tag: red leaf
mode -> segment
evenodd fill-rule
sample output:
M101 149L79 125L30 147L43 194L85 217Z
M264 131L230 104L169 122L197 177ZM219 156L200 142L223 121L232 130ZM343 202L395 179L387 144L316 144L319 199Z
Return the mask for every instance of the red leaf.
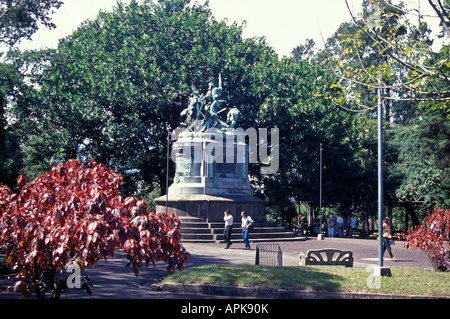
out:
M23 175L20 175L17 179L17 185L21 187L22 186L28 183L28 182L27 178Z
M137 199L135 197L129 196L131 197L127 197L125 200L125 205L127 206L134 205Z
M14 290L12 291L16 292L20 285L21 286L22 285L22 281L17 281L19 282L16 282L14 286Z
M95 244L96 243L99 236L99 233L98 232L94 232L92 236L92 242Z
M97 222L93 222L89 224L88 227L88 233L92 234L96 229L97 227Z

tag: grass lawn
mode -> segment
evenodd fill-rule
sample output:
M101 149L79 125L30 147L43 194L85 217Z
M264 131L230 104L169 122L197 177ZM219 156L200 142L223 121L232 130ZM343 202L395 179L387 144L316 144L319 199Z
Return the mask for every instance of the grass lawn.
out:
M409 268L391 267L392 277L381 277L378 285L367 268L321 267L308 266L304 267L272 267L245 265L212 264L187 269L170 275L163 280L163 284L177 283L200 284L209 284L227 286L247 286L270 287L289 289L322 290L353 292L364 292L390 294L415 295L450 296L450 273L439 272Z

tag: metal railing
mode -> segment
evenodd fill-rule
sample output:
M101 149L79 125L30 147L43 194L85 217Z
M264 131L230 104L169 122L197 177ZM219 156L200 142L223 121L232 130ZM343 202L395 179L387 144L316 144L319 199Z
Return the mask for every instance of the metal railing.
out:
M281 248L279 244L258 244L256 247L255 265L269 266L282 267L282 252Z

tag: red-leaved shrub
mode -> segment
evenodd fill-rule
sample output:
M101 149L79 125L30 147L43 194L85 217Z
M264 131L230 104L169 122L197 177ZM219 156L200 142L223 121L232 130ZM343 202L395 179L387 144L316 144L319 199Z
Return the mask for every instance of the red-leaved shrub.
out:
M427 216L425 225L418 225L415 230L409 231L405 238L406 239L405 246L407 248L411 247L420 249L426 251L435 270L440 271L446 271L450 270L450 209L441 209L437 210L433 210L433 212Z
M82 266L93 266L100 259L112 258L116 248L122 248L136 277L142 265L149 265L161 260L167 264L167 271L182 270L190 255L181 245L180 220L176 214L155 214L149 211L147 203L134 197L122 198L119 194L119 186L122 182L122 177L102 164L91 162L87 168L77 160L72 160L66 163L61 163L29 184L25 177L21 176L17 179L18 185L22 187L20 194L14 193L6 186L0 186L0 250L6 254L9 264L17 269L18 273L15 289L25 296L35 292L38 298L45 298L46 292L51 292L53 298L58 298L67 287L67 282L57 279L56 274L63 271L68 264L76 261ZM81 288L90 292L89 283L85 282Z

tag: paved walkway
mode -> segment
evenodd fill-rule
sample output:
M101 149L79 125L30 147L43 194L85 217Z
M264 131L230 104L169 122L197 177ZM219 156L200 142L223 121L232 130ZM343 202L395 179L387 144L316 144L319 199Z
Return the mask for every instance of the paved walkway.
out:
M93 295L89 296L85 292L78 289L69 289L63 294L62 299L208 299L212 296L189 295L156 291L151 289L152 284L157 282L166 275L164 263L158 263L155 270L152 266L142 269L137 279L130 268L125 267L126 259L123 255L117 254L116 258L108 261L99 261L94 268L87 268L84 275L88 275L93 286ZM355 261L353 267L366 267L370 264L378 264L378 244L377 240L337 238L327 238L320 240L310 236L306 241L286 242L279 242L283 253L283 266L298 266L298 256L300 252L305 252L310 249L333 248L349 250L353 251ZM186 268L204 264L219 263L254 264L256 243L252 245L252 250L243 250L243 242L235 242L230 249L225 249L223 244L184 243L185 248L191 253L192 258ZM400 242L396 245L392 246L393 252L398 261L394 263L389 259L385 259L384 266L391 267L409 267L432 270L432 267L425 253L420 251L402 248L404 243ZM13 282L4 277L0 279L0 299L21 299L20 294L4 290L9 286L13 286ZM230 299L230 297L216 297L219 298Z
M299 252L305 253L310 249L315 249L334 248L344 250L352 250L354 259L354 267L366 267L370 264L378 264L378 241L369 239L329 238L322 240L318 240L314 237L309 237L304 241L294 241L278 242L283 252L283 266L299 266ZM190 266L195 266L207 263L225 263L248 264L254 264L255 260L255 250L257 243L251 244L252 250L249 251L243 250L243 242L236 242L229 250L223 249L224 244L202 244L186 243L185 246L194 257ZM399 242L391 247L394 255L398 261L396 262L391 261L386 251L384 261L384 266L393 267L408 267L432 270L432 266L425 252L403 248L403 242Z

